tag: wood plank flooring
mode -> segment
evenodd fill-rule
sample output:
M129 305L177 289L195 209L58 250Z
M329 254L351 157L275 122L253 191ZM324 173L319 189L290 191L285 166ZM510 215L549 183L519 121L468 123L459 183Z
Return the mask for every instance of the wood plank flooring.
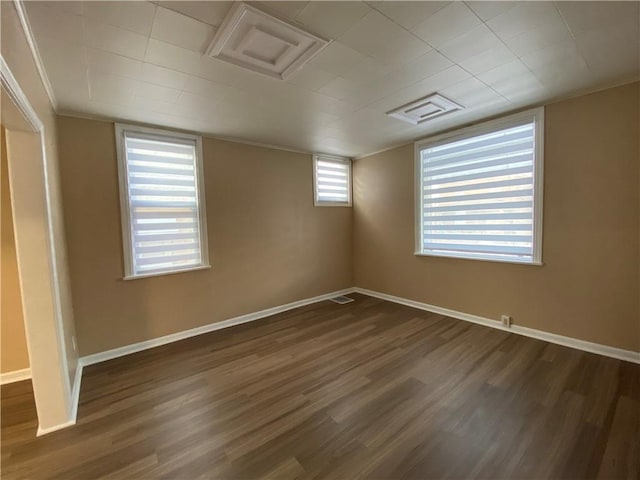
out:
M638 479L640 474L640 366L531 339L355 294L356 301L345 305L322 302L261 320L88 367L84 370L77 426L35 439L36 419L29 381L2 387L1 478L112 479L250 479L257 478L406 479L475 478L498 479Z

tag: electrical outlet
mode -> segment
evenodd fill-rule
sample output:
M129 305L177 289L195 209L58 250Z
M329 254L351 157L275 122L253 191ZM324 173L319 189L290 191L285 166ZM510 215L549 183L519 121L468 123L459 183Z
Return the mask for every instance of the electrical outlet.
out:
M510 328L512 323L511 318L509 315L501 315L501 321L503 326Z

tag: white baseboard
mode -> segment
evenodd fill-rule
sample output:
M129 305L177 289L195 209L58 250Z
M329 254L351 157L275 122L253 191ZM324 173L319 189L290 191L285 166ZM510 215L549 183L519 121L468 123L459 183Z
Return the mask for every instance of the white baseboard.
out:
M353 291L366 295L415 308L482 325L541 340L565 346L630 362L640 364L640 352L636 352L564 336L517 325L506 327L499 321L479 316L453 310L366 289L356 287Z
M36 432L36 436L39 437L53 432L67 428L72 426L76 424L75 420L71 421L70 419L70 421L50 427L46 428L43 428L39 426Z
M0 374L0 385L2 385L16 382L31 379L31 372L30 368L26 368L19 370L13 371Z
M283 305L240 316L214 323L153 339L125 346L82 357L80 361L83 366L87 366L102 362L185 339L214 331L257 320L293 309L326 300L333 297L350 293L355 290L352 288L342 290L318 296L297 301Z

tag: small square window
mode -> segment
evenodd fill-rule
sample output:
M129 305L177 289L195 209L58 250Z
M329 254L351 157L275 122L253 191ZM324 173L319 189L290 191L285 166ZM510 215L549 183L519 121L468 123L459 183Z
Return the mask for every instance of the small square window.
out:
M314 190L314 205L319 206L351 206L351 160L347 158L332 156L328 155L316 154L313 158Z

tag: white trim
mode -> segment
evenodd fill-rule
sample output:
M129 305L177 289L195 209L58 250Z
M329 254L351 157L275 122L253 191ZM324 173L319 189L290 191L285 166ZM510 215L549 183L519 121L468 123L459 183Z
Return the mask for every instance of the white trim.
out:
M328 154L314 153L312 157L313 185L314 206L319 207L352 207L352 170L353 166L350 158ZM341 163L348 166L348 177L347 181L348 193L348 202L318 201L316 174L317 164L318 160L323 161Z
M118 166L122 234L124 259L125 280L137 279L174 273L180 273L211 267L209 262L205 186L204 177L202 136L178 132L165 129L158 129L120 123L115 123L115 130ZM134 269L131 226L129 192L129 183L127 177L127 159L124 138L127 133L144 134L156 139L162 139L174 142L187 141L191 144L195 143L196 188L198 197L198 215L201 257L201 263L184 268L171 269L142 273L136 273Z
M176 128L176 131L187 132L200 135L204 138L206 138L244 145L271 149L288 152L309 155L314 153L309 150L304 150L288 146L277 145L243 139L239 137L218 135L208 132ZM124 123L134 125L133 121L111 116L66 110L62 107L57 113L59 116L108 122L111 123ZM140 122L146 125L152 125L144 122Z
M70 418L70 422L76 423L77 417L77 412L79 403L79 399L81 388L82 374L84 365L81 359L79 357L77 364L73 386L72 393L72 401Z
M25 368L23 369L17 370L0 374L0 385L3 385L12 383L31 379L31 368Z
M367 289L355 287L354 292L422 310L443 315L449 317L474 323L509 332L584 351L635 363L640 365L640 352L631 351L547 332L527 327L515 325L504 327L500 321L432 305Z
M35 132L42 132L44 127L37 114L31 105L28 99L20 87L8 65L2 56L0 54L0 82L10 98L31 126Z
M218 330L254 321L280 313L293 309L323 301L338 296L354 292L354 288L349 288L309 298L274 307L206 325L164 336L86 356L81 357L80 361L83 366L91 365L149 349Z
M56 252L55 237L51 219L53 218L52 211L48 162L45 145L45 127L1 54L0 56L0 82L16 107L38 136L42 167L45 208L46 238L48 253L50 284L53 307L56 324L55 332L59 350L60 368L61 377L67 410L73 407L66 346L64 335L64 323L62 311L60 289L56 260ZM16 255L21 259L21 247L17 241L16 246ZM27 333L26 338L31 361L31 347ZM25 317L25 327L28 332L29 324L29 319ZM22 285L22 276L20 283L22 298L25 298ZM13 198L15 193L12 189L12 205L16 205ZM8 145L11 137L7 137ZM8 168L11 172L11 163ZM33 383L38 383L36 378ZM22 6L18 1L17 5ZM30 39L29 34L26 39Z
M50 433L70 427L75 425L75 420L70 420L70 421L47 428L43 428L39 425L36 432L36 438Z
M36 434L37 437L70 427L75 425L77 421L77 413L79 404L83 367L82 359L78 359L74 381L73 385L71 409L69 417L69 421L47 428L42 428L39 424Z
M35 63L36 67L44 88L55 112L57 110L57 101L54 94L53 89L48 78L35 40L33 34L23 2L23 0L14 0L14 4L24 33Z
M419 140L414 143L414 231L415 255L451 258L470 259L493 262L498 261L528 265L542 265L543 206L544 152L544 107L539 107L494 119L470 126ZM531 261L521 260L514 258L502 258L496 255L461 252L449 252L439 253L431 251L423 251L423 211L424 207L423 194L423 181L424 169L421 158L421 151L428 146L441 145L450 141L455 141L490 133L505 128L513 127L533 120L534 135L533 188L533 198L532 233L533 249Z

